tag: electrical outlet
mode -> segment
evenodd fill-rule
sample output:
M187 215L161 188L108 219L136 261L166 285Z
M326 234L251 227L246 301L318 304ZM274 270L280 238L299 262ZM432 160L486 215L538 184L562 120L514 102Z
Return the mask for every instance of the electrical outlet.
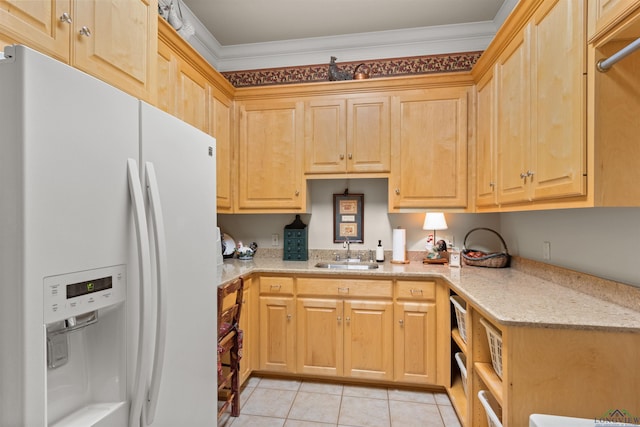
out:
M272 246L278 246L279 244L279 234L275 233L273 234L272 235Z
M543 259L545 260L549 260L550 258L550 242L548 241L544 241L543 244Z

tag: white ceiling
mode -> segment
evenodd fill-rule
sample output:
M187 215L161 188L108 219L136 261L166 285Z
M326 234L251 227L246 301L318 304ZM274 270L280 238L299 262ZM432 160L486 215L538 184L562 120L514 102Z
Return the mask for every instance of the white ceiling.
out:
M221 71L314 63L310 55L314 52L324 60L333 55L344 61L391 57L414 56L438 53L483 50L518 0L252 0L181 0L184 19L195 27L196 35L188 40ZM447 48L442 42L458 41ZM384 54L379 48L390 50Z

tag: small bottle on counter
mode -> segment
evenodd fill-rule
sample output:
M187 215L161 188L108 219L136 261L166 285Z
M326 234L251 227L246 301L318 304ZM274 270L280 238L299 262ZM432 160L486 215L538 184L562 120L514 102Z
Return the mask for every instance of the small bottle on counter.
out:
M379 262L384 262L384 250L380 239L378 242L378 245L376 249L376 261Z

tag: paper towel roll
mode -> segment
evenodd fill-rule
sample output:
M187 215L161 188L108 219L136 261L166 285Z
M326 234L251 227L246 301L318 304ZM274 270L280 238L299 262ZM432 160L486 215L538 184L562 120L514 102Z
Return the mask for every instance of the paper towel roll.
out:
M406 230L398 228L399 229L393 229L393 234L392 238L393 242L392 251L392 261L405 262L406 242Z

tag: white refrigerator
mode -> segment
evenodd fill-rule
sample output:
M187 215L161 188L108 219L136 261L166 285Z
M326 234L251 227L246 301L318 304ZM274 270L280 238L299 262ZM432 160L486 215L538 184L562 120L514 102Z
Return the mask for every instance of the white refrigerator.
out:
M211 426L217 422L216 304L217 290L215 183L215 139L185 123L86 74L22 46L7 47L0 62L0 343L0 427L173 426Z

